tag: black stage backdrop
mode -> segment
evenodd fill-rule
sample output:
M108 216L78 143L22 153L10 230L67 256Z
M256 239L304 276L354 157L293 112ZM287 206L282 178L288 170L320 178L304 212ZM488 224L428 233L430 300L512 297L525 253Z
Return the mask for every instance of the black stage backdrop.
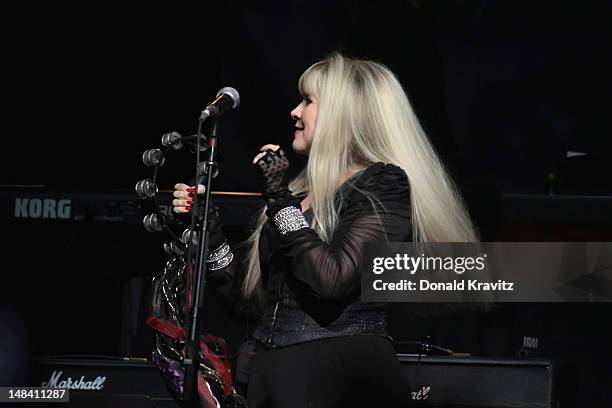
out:
M272 141L289 149L293 126L288 113L299 101L297 81L301 72L333 50L380 61L396 72L424 126L463 193L484 240L610 240L610 234L594 228L611 225L609 217L587 224L564 219L542 231L538 216L527 215L523 230L504 218L504 193L612 195L608 166L612 155L610 108L610 3L559 2L411 1L396 2L291 0L260 3L234 1L174 9L162 6L137 10L57 6L6 13L5 97L11 108L4 119L15 127L5 133L0 182L10 192L24 185L43 185L45 190L65 192L91 191L103 194L132 189L136 181L150 175L139 158L144 150L159 145L162 133L175 130L187 135L195 131L199 112L222 86L233 86L241 92L241 106L220 121L221 175L215 181L217 191L258 191L258 184L249 162L259 146ZM10 213L1 220L7 241L4 294L0 316L4 332L16 333L6 348L19 354L72 354L149 355L150 333L143 326L148 281L163 264L161 241L137 225L69 225L56 222L16 222ZM397 312L391 316L399 340L419 340L427 335L443 346L483 355L515 355L523 335L541 336L546 355L571 361L577 378L576 394L587 395L597 407L611 383L608 323L611 309L606 305L566 305L506 305L490 316L423 317ZM233 351L251 328L229 319L211 295L209 330L230 339ZM191 177L192 157L186 155L167 164L160 188ZM296 173L305 160L289 153ZM246 230L231 231L236 240L245 237ZM582 154L568 159L568 151ZM15 368L15 378L26 375Z

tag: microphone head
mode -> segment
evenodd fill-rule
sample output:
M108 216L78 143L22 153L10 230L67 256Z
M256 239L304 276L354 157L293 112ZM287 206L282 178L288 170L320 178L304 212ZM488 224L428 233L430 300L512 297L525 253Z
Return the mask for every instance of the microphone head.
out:
M218 97L225 94L226 95L232 100L232 105L231 109L234 109L239 106L240 102L240 96L237 90L231 87L224 87L217 93L216 97Z

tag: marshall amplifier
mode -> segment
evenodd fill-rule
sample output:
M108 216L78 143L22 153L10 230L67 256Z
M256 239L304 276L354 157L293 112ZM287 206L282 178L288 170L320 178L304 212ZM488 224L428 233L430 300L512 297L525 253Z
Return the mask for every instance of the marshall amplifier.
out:
M556 397L556 369L550 360L503 359L468 357L438 356L421 356L410 354L397 354L410 385L412 398L418 406L471 407L525 407L552 408L558 406L559 401Z
M153 364L143 359L106 359L40 358L33 361L33 385L54 388L70 388L70 402L61 406L84 408L179 408L178 404L174 401L167 388L164 379Z

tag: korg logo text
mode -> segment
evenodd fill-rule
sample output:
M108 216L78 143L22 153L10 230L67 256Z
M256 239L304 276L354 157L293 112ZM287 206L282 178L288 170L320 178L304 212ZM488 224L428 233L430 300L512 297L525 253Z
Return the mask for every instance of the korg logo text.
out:
M16 218L32 218L61 219L69 219L71 211L71 199L44 199L34 198L30 199L26 198L16 198L14 216Z

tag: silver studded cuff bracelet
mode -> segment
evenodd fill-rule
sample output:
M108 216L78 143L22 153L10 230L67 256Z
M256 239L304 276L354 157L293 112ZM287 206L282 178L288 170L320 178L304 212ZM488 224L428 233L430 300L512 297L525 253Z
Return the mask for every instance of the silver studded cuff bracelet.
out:
M273 220L276 227L282 235L304 228L308 228L309 226L304 216L301 211L297 208L293 206L289 206L282 209L274 216Z
M213 251L210 252L207 259L207 262L215 262L221 259L227 255L230 251L230 247L225 240L221 246Z
M232 252L228 252L227 254L218 260L210 263L208 270L213 271L218 270L224 268L232 262L233 258L233 254Z

